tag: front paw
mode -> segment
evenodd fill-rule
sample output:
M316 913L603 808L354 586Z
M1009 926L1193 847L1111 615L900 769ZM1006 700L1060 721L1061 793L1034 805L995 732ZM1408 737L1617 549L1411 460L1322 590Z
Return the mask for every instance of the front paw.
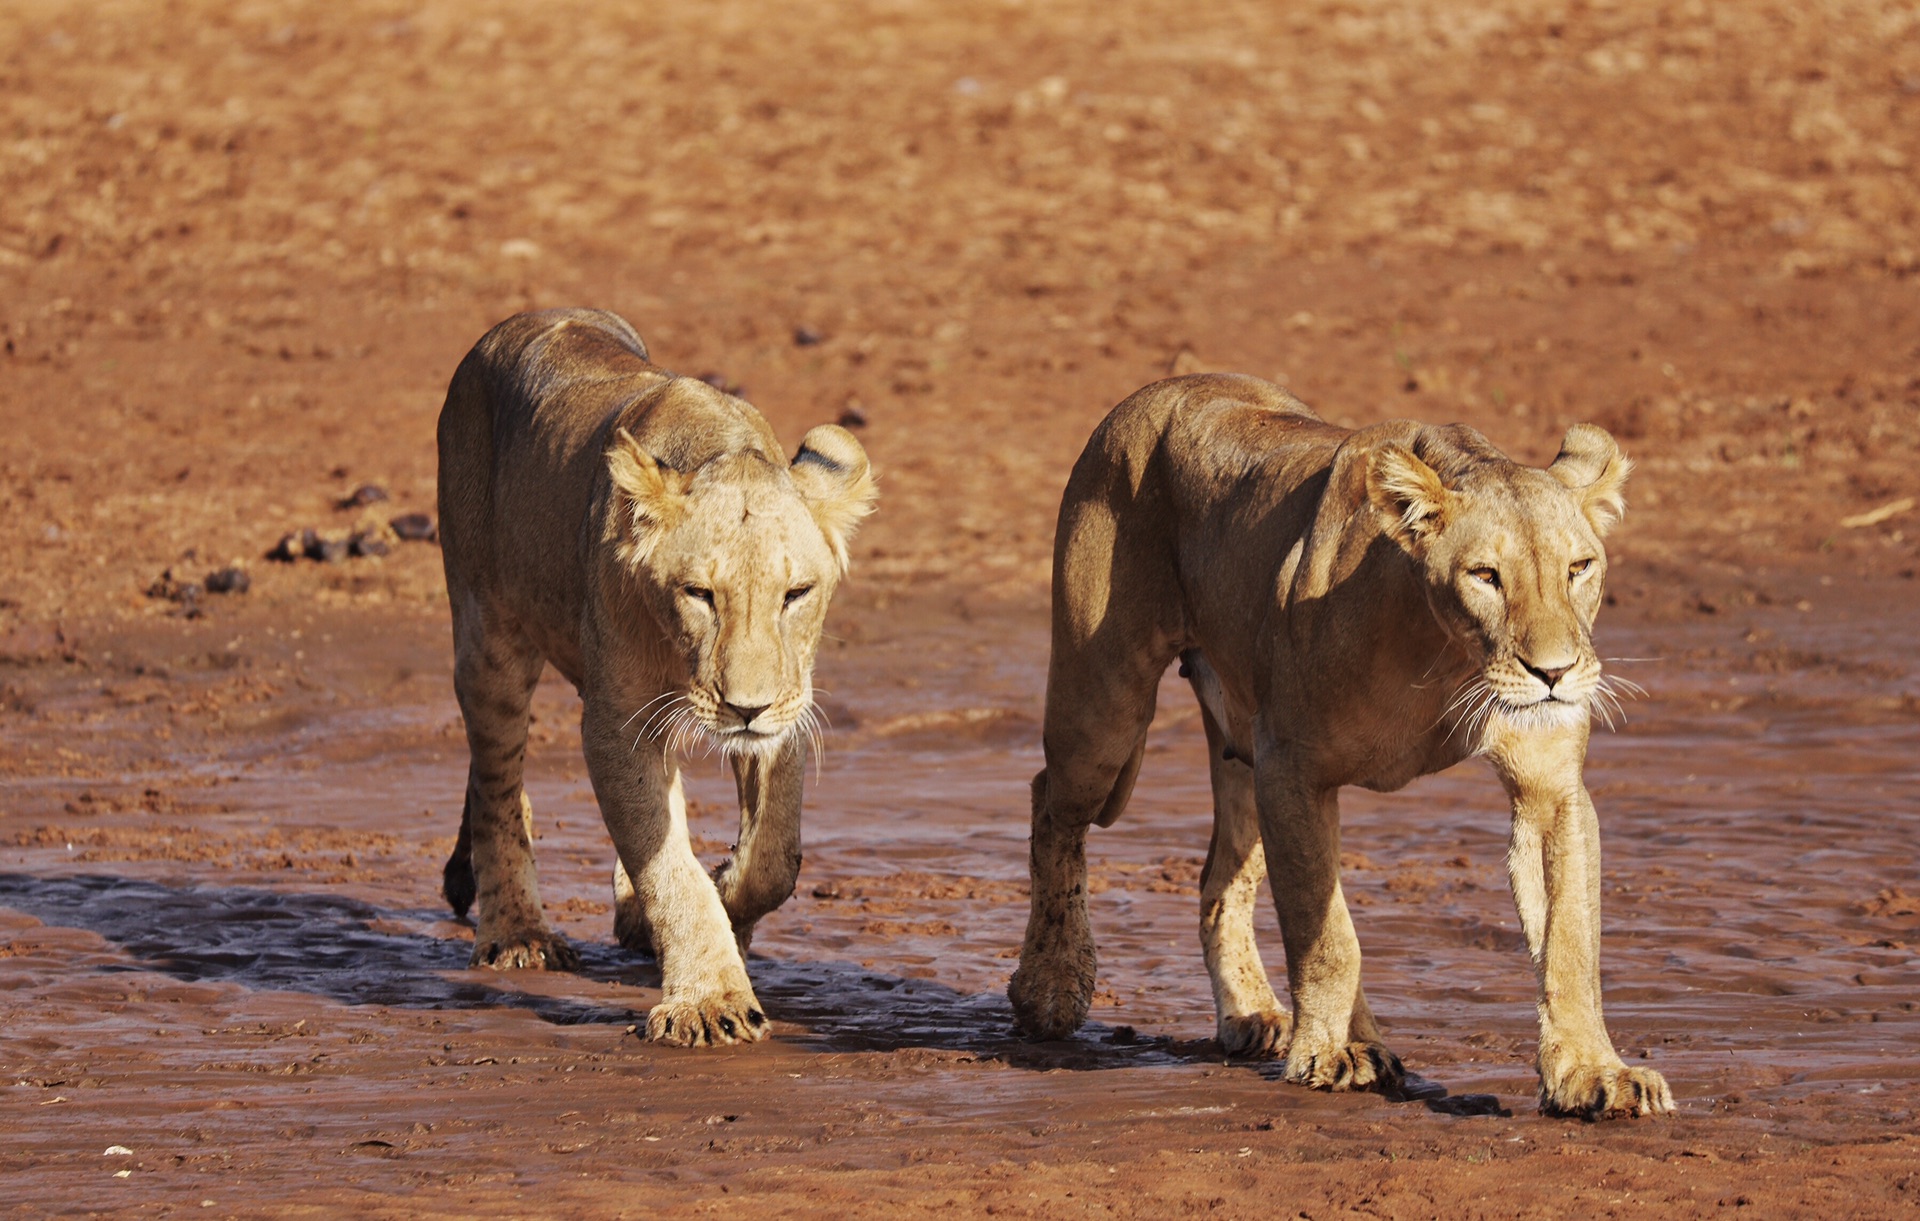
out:
M1067 1038L1085 1021L1090 1007L1095 977L1095 968L1090 950L1086 955L1025 953L1007 988L1018 1028L1027 1036L1040 1041Z
M577 951L561 936L548 930L534 929L500 935L477 935L469 966L473 968L487 968L499 970L524 969L570 971L578 969L580 961Z
M770 1024L751 993L728 992L701 999L664 1001L648 1013L645 1036L652 1042L685 1047L718 1046L758 1041L768 1035Z
M1275 1059L1285 1054L1292 1032L1291 1016L1275 1009L1251 1014L1222 1016L1217 1022L1217 1036L1223 1050L1228 1056L1256 1059Z
M1566 1072L1554 1085L1542 1084L1541 1109L1545 1114L1595 1120L1669 1114L1675 1109L1670 1088L1662 1075L1651 1069L1630 1067L1617 1062L1610 1065L1578 1067Z
M1405 1070L1399 1058L1379 1043L1354 1042L1319 1052L1307 1051L1296 1045L1288 1052L1284 1079L1312 1088L1331 1091L1379 1090L1389 1092L1399 1089L1404 1082Z

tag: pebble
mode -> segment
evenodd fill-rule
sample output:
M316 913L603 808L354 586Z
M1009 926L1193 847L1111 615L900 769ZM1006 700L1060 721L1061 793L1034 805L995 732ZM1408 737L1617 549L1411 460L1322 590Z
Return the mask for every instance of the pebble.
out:
M314 529L309 528L301 531L301 544L302 552L307 558L326 563L336 563L347 557L349 549L348 541L341 539L329 539L322 536Z
M189 605L199 598L204 590L199 583L178 581L169 567L145 591L148 598L161 599Z
M437 531L433 519L425 513L410 513L390 519L389 525L397 537L403 541L436 541Z
M351 535L329 537L310 527L284 535L266 555L267 560L290 563L304 558L318 562L337 563L349 557L375 557L389 555L390 544L383 531L376 527L357 529ZM394 517L387 525L400 541L437 541L437 530L432 517L424 513L411 513ZM246 592L249 582L245 573L235 567L210 576L208 587L216 592ZM216 578L233 583L226 589L214 589Z
M796 346L804 347L817 345L825 342L826 336L816 329L806 326L801 326L796 328L793 334L793 341Z
M250 588L250 577L246 571L237 567L230 567L210 572L204 579L204 587L209 594L245 594Z
M848 400L838 417L837 422L840 426L851 429L865 428L870 420L864 407L858 400Z
M384 487L374 484L363 484L347 496L337 502L337 507L344 510L390 500L390 495Z

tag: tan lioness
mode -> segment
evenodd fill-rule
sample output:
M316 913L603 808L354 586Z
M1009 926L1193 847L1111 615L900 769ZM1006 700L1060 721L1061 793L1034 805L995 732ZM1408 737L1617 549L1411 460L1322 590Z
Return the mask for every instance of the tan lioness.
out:
M611 312L556 310L511 317L482 338L455 372L438 425L440 526L455 642L455 683L472 757L459 839L444 874L445 897L460 915L479 897L474 966L569 968L578 958L543 917L522 779L530 697L545 664L553 664L581 693L583 753L615 851L616 933L628 947L658 955L664 997L647 1018L648 1038L687 1045L759 1040L767 1025L743 964L754 922L791 896L801 861L799 838L804 748L813 725L811 673L828 603L847 566L847 540L876 495L866 454L849 432L831 425L810 430L790 463L766 421L746 402L653 365L635 329ZM678 755L692 746L716 747L730 759L738 782L742 821L733 857L708 878L689 845Z
M1337 790L1348 784L1388 792L1475 754L1486 756L1512 799L1510 882L1539 979L1541 1105L1549 1112L1598 1117L1669 1112L1672 1095L1659 1073L1623 1064L1603 1027L1599 980L1600 884L1597 818L1582 781L1591 710L1607 689L1589 636L1606 578L1602 537L1620 516L1629 464L1603 429L1578 424L1546 470L1513 463L1471 428L1395 421L1355 431L1328 425L1283 389L1249 377L1204 375L1163 380L1132 395L1102 422L1072 472L1059 517L1053 583L1053 631L1044 728L1045 767L1033 781L1030 923L1009 992L1021 1027L1036 1038L1064 1037L1086 1018L1097 965L1086 912L1086 828L1111 825L1123 812L1139 769L1161 674L1178 657L1200 700L1211 759L1215 827L1202 881L1201 940L1215 995L1219 1040L1230 1054L1286 1056L1286 1079L1325 1089L1394 1088L1404 1068L1384 1044L1361 988L1360 951L1340 886ZM1281 921L1292 1005L1278 1003L1253 940L1252 905L1267 874Z

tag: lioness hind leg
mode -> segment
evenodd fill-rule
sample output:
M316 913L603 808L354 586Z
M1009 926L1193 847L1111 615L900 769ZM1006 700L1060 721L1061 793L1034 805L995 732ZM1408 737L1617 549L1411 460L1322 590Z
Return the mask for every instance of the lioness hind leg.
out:
M1033 779L1030 854L1030 915L1018 965L1007 990L1019 1028L1038 1039L1064 1038L1086 1020L1095 984L1097 961L1087 909L1086 838L1091 824L1110 825L1126 807L1144 755L1146 728L1152 717L1157 670L1128 699L1088 701L1059 699L1057 678L1050 682L1046 740L1048 765ZM1056 725L1071 718L1076 722L1056 731Z
M1281 758L1268 751L1256 765L1256 785L1260 826L1285 946L1295 1025L1286 1058L1285 1079L1314 1088L1333 1090L1397 1089L1405 1078L1400 1059L1385 1047L1360 986L1361 952L1339 881L1339 835L1337 790L1306 791Z
M1056 535L1051 642L1043 736L1046 765L1032 783L1031 906L1019 962L1007 989L1017 1023L1030 1037L1063 1038L1086 1019L1098 967L1088 919L1085 848L1089 825L1110 826L1124 811L1140 767L1161 677L1178 652L1184 624L1175 548L1169 532L1176 513L1162 483L1139 477L1139 467L1154 465L1150 441L1121 435L1118 411L1096 433L1068 481Z
M642 902L623 863L616 854L612 878L614 901L614 929L616 940L630 951L650 957L657 955L651 927L647 920Z
M1251 766L1226 757L1228 742L1209 709L1201 708L1209 747L1215 824L1201 883L1200 938L1214 994L1218 1038L1226 1054L1266 1059L1285 1054L1293 1021L1275 996L1253 935L1254 910L1267 865L1261 850Z
M545 661L537 649L505 625L493 621L469 604L457 615L455 684L469 739L470 764L461 840L448 863L449 901L456 904L460 894L456 874L463 844L468 850L479 919L470 965L503 968L573 969L579 961L572 947L547 927L539 895L531 834L531 811L522 784L530 699Z
M756 923L792 896L802 863L801 825L804 773L803 742L793 736L772 757L750 754L735 757L733 762L741 811L741 821L733 855L714 872L714 882L731 923L741 957L745 960Z
M469 793L463 800L463 811L455 845L443 869L443 895L456 917L466 918L474 902L476 889L471 856L471 797Z
M471 843L472 803L470 792L464 800L461 822L455 845L443 869L443 895L456 916L466 918L476 895L476 884L472 861ZM530 801L523 789L520 795L521 816L530 840L532 835L532 813Z

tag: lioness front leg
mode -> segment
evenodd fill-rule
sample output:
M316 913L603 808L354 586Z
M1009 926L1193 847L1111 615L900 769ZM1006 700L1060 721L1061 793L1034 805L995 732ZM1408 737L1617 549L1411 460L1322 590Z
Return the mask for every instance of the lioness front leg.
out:
M1582 782L1554 783L1571 769L1576 778L1584 759L1584 733L1579 741L1505 742L1488 754L1512 801L1513 817L1508 863L1511 886L1540 985L1540 1107L1545 1113L1597 1119L1665 1114L1675 1109L1665 1077L1653 1069L1627 1067L1615 1050L1604 1025L1599 974L1600 924L1600 857L1597 815Z
M659 744L647 739L635 744L622 733L622 719L589 694L583 716L583 744L596 797L638 905L638 926L650 942L662 973L662 1001L649 1012L645 1029L650 1040L687 1046L718 1045L758 1041L769 1026L751 986L727 913L713 884L692 851L686 823L686 809L678 770Z
M1266 1059L1285 1054L1293 1020L1275 996L1254 938L1254 908L1266 873L1250 766L1228 753L1226 737L1203 704L1214 802L1214 829L1201 881L1200 937L1216 1006L1217 1036L1226 1054Z
M479 911L471 965L477 967L574 969L578 964L577 952L547 926L539 894L532 842L531 810L522 785L530 699L545 660L512 627L485 613L474 598L457 605L455 683L469 742L470 766L460 837L443 876L446 896L456 912L463 915L468 901L477 898Z
M1405 1078L1402 1063L1384 1044L1361 989L1361 952L1339 882L1339 816L1336 789L1307 789L1275 748L1260 749L1255 769L1260 828L1287 955L1295 1025L1286 1058L1285 1079L1322 1090L1396 1089Z

